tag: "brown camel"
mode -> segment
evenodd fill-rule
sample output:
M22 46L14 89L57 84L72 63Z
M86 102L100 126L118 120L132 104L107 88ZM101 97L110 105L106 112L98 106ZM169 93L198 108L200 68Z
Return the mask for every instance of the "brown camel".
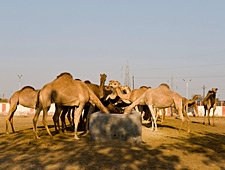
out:
M194 95L194 97L190 100L186 99L188 98L183 97L183 103L182 101L183 109L184 109L183 112L186 111L187 113L187 110L185 109L189 108L194 108L195 110L195 112L197 116L199 115L198 112L198 107L196 102L195 101L201 96L199 95ZM166 114L165 110L162 110L162 116L161 123L163 123L165 118L165 112ZM187 108L186 107L187 105Z
M37 107L38 94L39 90L35 90L33 87L29 86L26 86L21 89L22 90L17 91L11 96L10 101L10 107L6 120L6 131L7 135L9 133L8 124L10 122L13 133L15 132L13 125L13 118L15 111L16 113L17 105L21 105L25 107L36 109L38 106Z
M213 126L215 125L214 122L214 115L216 108L216 95L218 88L212 88L212 90L208 91L207 96L204 98L203 103L205 112L204 116L204 120L203 124L207 124L205 122L206 114L208 114L208 123L210 126L210 111L212 107L213 109L213 117L212 115L213 121Z
M124 92L126 94L130 93L131 91L130 87L128 85L124 85L120 87L122 92Z
M194 95L192 99L190 100L186 99L188 98L183 97L183 109L188 109L184 106L187 106L189 108L194 108L196 115L199 116L198 111L198 107L196 102L195 101L202 95Z
M129 93L123 93L120 87L120 83L118 81L114 81L112 80L110 81L109 82L109 86L115 89L116 93L115 95L118 95L125 103L129 104L136 100L139 97L146 91L151 87L146 87L144 86L138 89L134 89Z
M74 136L75 139L79 139L77 135L77 130L78 124L81 114L82 111L86 103L89 102L94 105L94 104L104 113L109 113L109 110L105 107L103 105L96 95L94 93L84 82L78 80L74 80L71 74L69 73L62 73L53 81L47 84L40 90L39 97L39 102L43 109L43 121L42 121L50 137L52 137L51 133L49 130L46 119L47 119L48 110L49 110L51 103L53 103L57 104L58 109L56 115L57 113L56 119L59 118L60 113L62 108L62 106L77 106L77 109L75 110L74 123L75 121ZM37 131L37 122L40 112L38 108L33 119L34 133L36 138L38 138ZM58 122L58 119L54 121Z
M94 93L103 103L105 106L104 98L105 100L105 94L106 96L109 90L105 88L105 83L107 76L106 74L100 74L100 84L99 86L90 82L89 80L84 81L87 85ZM93 105L88 102L85 106L84 108L84 112L83 116L80 117L80 124L79 124L83 129L85 124L86 125L85 128L86 132L88 129L88 123L91 112L92 114L95 110L95 105ZM111 104L113 103L108 103L106 107L110 110L109 111L114 113L119 111ZM66 112L62 112L61 117L61 119L64 125L63 129L64 131L65 123L65 114L68 112L64 111ZM84 123L84 120L86 120L86 123ZM68 118L69 120L69 115Z
M109 81L109 86L113 88L115 92L115 93L111 95L114 97L119 96L123 102L128 103L126 104L131 104L133 102L139 97L146 91L150 88L152 87L149 87L143 86L138 89L134 89L131 91L128 85L120 87L120 83L118 81L114 81L113 80ZM145 108L145 104L140 102L138 106L135 106L135 110L140 113L143 117L143 118L148 119L150 117L148 108ZM143 114L144 112L144 116Z
M16 113L17 105L21 105L25 107L32 108L36 110L39 106L38 101L38 94L40 90L38 89L34 89L34 88L30 86L26 86L21 89L22 90L17 91L11 96L10 101L10 107L8 115L6 119L6 131L7 135L9 133L8 126L8 124L9 120L12 128L13 134L15 131L13 125L13 118L15 111ZM63 112L67 112L67 108L66 107L64 108L63 106ZM40 110L42 109L41 107Z
M124 114L129 114L134 107L140 103L145 103L149 108L151 112L153 120L152 123L152 130L154 130L154 125L157 132L156 116L157 108L162 109L167 108L171 106L175 107L177 109L181 119L182 120L181 123L179 130L180 131L184 121L185 121L185 117L188 121L188 132L190 132L190 120L186 112L183 112L182 114L182 97L177 93L170 90L168 85L164 84L162 84L157 88L153 88L149 89L145 92L136 100L129 106L125 109Z

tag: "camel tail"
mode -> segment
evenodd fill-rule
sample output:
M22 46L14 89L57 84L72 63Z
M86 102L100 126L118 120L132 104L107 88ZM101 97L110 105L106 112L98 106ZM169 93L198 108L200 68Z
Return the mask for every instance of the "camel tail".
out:
M91 103L97 104L96 105L100 110L101 112L106 113L110 113L110 111L104 106L96 95L88 88L90 96L90 99Z

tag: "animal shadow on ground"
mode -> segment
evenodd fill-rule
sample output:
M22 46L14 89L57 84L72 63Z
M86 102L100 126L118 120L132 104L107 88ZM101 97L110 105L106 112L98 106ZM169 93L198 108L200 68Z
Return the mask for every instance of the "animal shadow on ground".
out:
M173 126L168 125L164 124L160 123L162 124L157 123L157 127L162 128L167 128L179 130L179 129ZM152 122L146 122L141 124L143 125L143 126L147 128L151 128L152 126Z
M224 164L225 162L225 133L208 132L204 131L198 132L195 131L189 135L185 132L179 136L176 134L180 121L167 120L172 126L165 124L158 124L161 129L159 133L150 132L148 131L151 124L143 123L142 129L145 134L145 139L143 143L138 145L124 141L112 140L114 141L94 142L90 141L88 135L82 135L80 140L74 140L74 132L68 131L63 134L54 134L53 139L50 138L45 129L41 125L38 129L41 139L37 140L34 140L33 129L29 128L17 131L17 133L11 133L8 135L4 133L0 134L0 169L31 169L29 170L40 169L109 169L111 170L120 169L194 169L192 161L196 161L191 156L201 157L199 167L211 167L216 165L216 169L220 169L225 170ZM54 126L49 125L51 132L54 132ZM185 160L192 163L188 165L183 163ZM205 126L196 124L196 126L201 128ZM176 123L176 127L172 122L172 121ZM146 137L147 134L151 137Z
M172 145L170 145L170 149L172 150L177 149L181 149L188 154L194 154L192 153L204 155L204 160L202 161L205 165L210 167L210 165L216 164L220 169L225 170L225 166L224 162L225 158L225 142L224 144L225 138L225 133L223 134L212 133L206 132L199 132L197 133L191 133L189 137L188 138L182 137L178 137L175 139L179 142L177 142ZM167 146L165 145L165 147L169 147Z
M34 140L33 131L32 129L19 130L18 133L8 134L10 135L2 134L0 136L0 169L73 169L171 169L175 169L175 165L180 163L179 157L173 154L169 156L164 154L161 148L154 148L149 145L144 145L131 143L124 141L120 141L116 140L100 142L95 142L89 141L89 136L81 136L81 140L74 140L74 132L67 132L63 134L55 134L51 140L44 128L38 128L41 139L37 140ZM54 126L49 129L54 132Z

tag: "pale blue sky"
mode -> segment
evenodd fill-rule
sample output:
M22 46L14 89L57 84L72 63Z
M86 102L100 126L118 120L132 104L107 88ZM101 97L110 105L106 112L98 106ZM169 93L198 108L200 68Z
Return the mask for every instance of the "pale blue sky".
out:
M173 78L174 90L183 96L187 95L185 91L186 84L182 79L191 80L189 84L189 98L196 94L203 94L202 86L206 84L206 92L213 87L219 87L218 96L221 100L225 100L225 0L148 0L144 1L124 0L77 0L36 0L0 0L0 7L0 86L0 98L3 94L8 99L12 93L18 90L18 74L22 74L21 86L30 85L36 88L41 88L47 83L55 79L58 74L66 71L71 73L74 77L84 80L88 80L99 85L100 72L108 75L106 84L110 80L117 80L124 84L126 62L129 61L130 77L135 76L135 88L145 85L153 87L157 87L161 83L171 84L171 75Z

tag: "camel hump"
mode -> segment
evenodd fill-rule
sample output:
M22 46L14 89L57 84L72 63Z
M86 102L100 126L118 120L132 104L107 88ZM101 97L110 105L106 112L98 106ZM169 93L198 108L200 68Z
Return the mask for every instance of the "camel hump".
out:
M160 87L165 87L169 89L170 89L169 85L165 83L163 83L158 86Z
M57 79L63 77L68 77L73 78L73 77L70 73L66 72L64 72L57 76Z
M21 91L26 89L30 89L35 90L32 86L26 86L22 88Z
M140 89L148 89L152 87L148 86L150 87L145 86L141 86Z
M91 84L91 81L87 80L85 80L84 83L89 84Z

